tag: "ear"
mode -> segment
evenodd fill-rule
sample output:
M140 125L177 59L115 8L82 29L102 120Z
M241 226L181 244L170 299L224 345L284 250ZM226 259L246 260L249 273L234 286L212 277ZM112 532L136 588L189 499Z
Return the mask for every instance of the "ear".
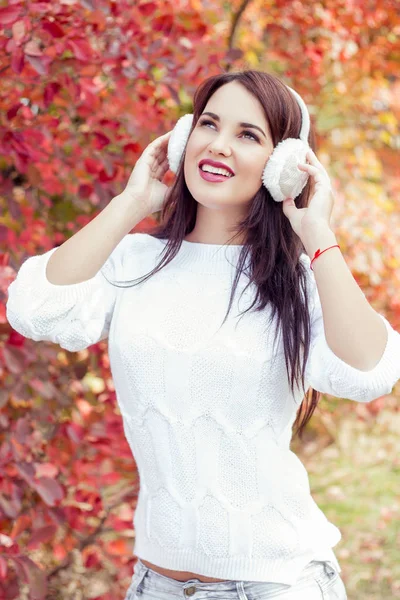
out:
M184 153L193 123L193 114L189 113L182 116L177 122L173 130L169 139L168 146L167 156L170 170L175 173L177 172Z

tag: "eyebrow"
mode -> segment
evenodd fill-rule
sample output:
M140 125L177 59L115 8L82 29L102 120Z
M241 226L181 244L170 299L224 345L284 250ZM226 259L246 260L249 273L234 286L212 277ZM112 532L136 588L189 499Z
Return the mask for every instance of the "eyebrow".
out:
M262 129L256 125L250 123L242 122L238 124L242 127L244 127L256 129L261 132L264 136L266 139L266 135ZM209 115L219 122L220 118L217 114L210 112L206 111L208 112L203 112L201 116L205 115Z

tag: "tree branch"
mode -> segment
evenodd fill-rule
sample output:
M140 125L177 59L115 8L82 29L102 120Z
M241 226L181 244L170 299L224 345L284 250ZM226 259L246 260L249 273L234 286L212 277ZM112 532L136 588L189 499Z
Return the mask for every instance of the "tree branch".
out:
M250 4L251 0L242 0L242 2L238 9L236 13L233 13L231 30L228 39L228 49L231 50L233 45L235 35L241 18L248 5Z
M238 57L235 55L235 50L233 47L235 35L239 25L240 20L244 12L249 4L250 4L251 0L242 0L242 1L237 11L233 13L232 17L232 21L231 30L228 37L228 48L227 55L228 61L225 68L226 71L229 72L232 66L232 62ZM236 52L240 52L237 50L236 48Z

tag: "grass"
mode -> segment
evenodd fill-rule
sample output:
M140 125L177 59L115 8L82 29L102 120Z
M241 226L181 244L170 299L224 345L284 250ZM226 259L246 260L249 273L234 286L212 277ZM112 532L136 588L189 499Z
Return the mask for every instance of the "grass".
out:
M385 398L381 410L374 410L375 403L364 404L333 398L323 398L308 427L303 441L295 439L291 446L303 462L308 471L313 498L329 520L339 528L343 538L334 549L342 569L342 577L346 587L349 600L390 600L400 597L400 404L394 395Z

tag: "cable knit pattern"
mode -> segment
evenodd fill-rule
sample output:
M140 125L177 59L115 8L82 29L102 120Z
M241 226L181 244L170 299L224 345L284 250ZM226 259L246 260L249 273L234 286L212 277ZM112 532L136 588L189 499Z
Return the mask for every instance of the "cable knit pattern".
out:
M137 463L140 479L140 492L134 518L136 555L166 568L189 571L216 578L294 584L307 563L314 559L331 561L340 573L341 569L332 549L341 539L340 529L330 523L312 498L306 469L290 448L292 428L302 396L300 389L293 397L288 384L281 335L273 352L274 328L269 324L270 311L249 312L239 319L239 313L250 305L255 291L253 286L244 291L248 279L242 275L230 317L222 327L241 246L219 246L184 241L176 257L156 275L134 287L122 289L111 286L105 278L128 281L148 273L157 262L166 242L142 233L126 235L97 274L86 282L58 287L46 279L46 264L54 249L25 261L8 291L7 318L16 331L34 340L50 340L71 351L82 349L108 336L110 362L125 433ZM357 371L339 359L328 347L324 334L321 308L313 272L308 268L312 303L312 344L306 372L306 384L324 392L364 403L389 392L400 377L400 336L383 317L389 333L385 352L376 367L368 372ZM310 258L303 254L301 258L309 265Z

